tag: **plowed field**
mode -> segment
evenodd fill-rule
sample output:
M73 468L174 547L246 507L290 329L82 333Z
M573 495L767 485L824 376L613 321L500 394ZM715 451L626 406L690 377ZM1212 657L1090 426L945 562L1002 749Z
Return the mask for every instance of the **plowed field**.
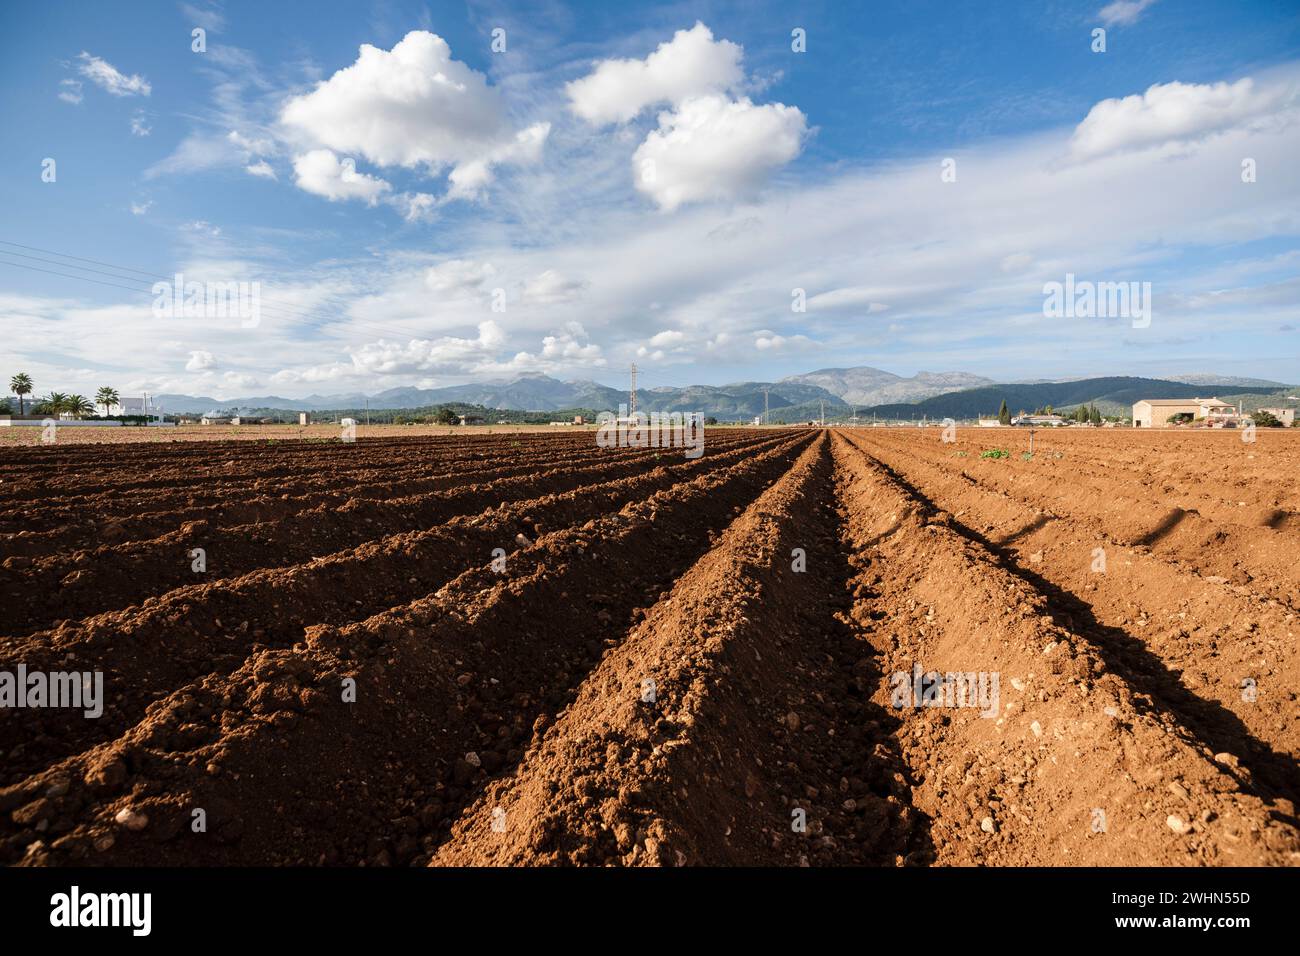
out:
M1262 430L1252 445L1236 436L1101 430L1038 431L1032 456L1021 430L964 430L946 444L937 429L711 430L701 459L668 449L597 449L591 432L255 443L240 441L26 447L0 449L0 674L93 674L103 678L102 714L57 706L0 707L0 857L9 865L1192 865L1300 865L1300 620L1299 435Z

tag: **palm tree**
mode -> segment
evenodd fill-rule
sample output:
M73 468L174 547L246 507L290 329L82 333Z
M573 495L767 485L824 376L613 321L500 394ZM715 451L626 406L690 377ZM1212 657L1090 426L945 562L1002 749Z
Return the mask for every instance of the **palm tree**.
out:
M66 404L69 397L64 393L56 392L52 392L41 402L46 414L52 415L56 417L66 410Z
M74 394L67 397L65 404L65 410L75 416L79 417L93 412L94 406L86 397L79 394Z
M118 403L120 399L118 392L113 388L105 386L98 389L96 396L96 405L103 406L105 417L109 414L109 407Z
M22 397L32 392L33 384L29 375L25 373L18 373L11 378L10 387L19 398L20 406L20 417L24 414L25 405Z

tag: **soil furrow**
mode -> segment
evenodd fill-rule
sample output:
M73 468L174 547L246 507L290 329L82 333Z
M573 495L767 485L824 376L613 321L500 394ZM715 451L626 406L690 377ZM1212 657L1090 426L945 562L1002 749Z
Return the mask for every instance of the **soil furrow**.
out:
M343 628L313 627L295 649L258 651L233 674L203 679L154 704L147 719L118 739L71 758L0 793L0 809L13 809L3 841L6 856L29 863L416 863L486 777L518 759L521 746L571 697L572 690L636 616L711 545L713 535L786 470L812 436L805 433L778 455L751 459L671 488L580 528L548 534L510 559L502 576L487 568L467 571L432 597ZM123 809L149 823L132 832L113 822ZM204 810L208 831L193 833L194 809ZM355 703L344 699L355 681Z
M1076 518L1066 510L1046 514L1015 495L994 490L964 472L955 475L929 463L927 454L901 455L869 438L857 439L914 491L918 482L925 488L924 500L952 515L952 527L1000 555L1009 569L1044 593L1056 618L1089 635L1110 663L1125 672L1136 688L1162 701L1217 752L1232 751L1245 767L1293 801L1300 798L1300 704L1300 665L1293 642L1300 626L1292 609L1221 579L1206 579L1168 562L1143 547L1134 548L1112 540L1103 521Z
M776 456L793 438L776 440L558 494L505 505L481 515L458 517L436 528L399 535L290 568L256 571L239 578L178 589L141 607L90 618L73 627L32 635L0 649L0 669L25 665L29 671L92 670L101 673L110 696L102 716L90 721L74 711L51 709L30 712L0 711L0 752L6 755L0 780L8 785L64 756L120 734L140 720L147 705L205 674L232 672L254 651L299 643L307 626L322 624L341 626L425 596L468 568L489 564L497 554L507 555L546 532L584 522L692 478L726 468L740 459Z
M884 466L848 440L836 443L838 461L852 479L848 505L856 536L860 543L862 615L877 620L872 638L891 680L876 693L881 705L902 705L899 739L917 782L912 802L930 819L937 864L1084 865L1294 864L1300 861L1300 836L1290 800L1261 800L1231 754L1214 754L1171 713L1135 690L1126 674L1110 665L1090 640L1053 619L1043 595L999 564L990 551L951 528L951 518L911 494Z
M893 716L870 701L876 665L844 613L849 603L827 441L823 434L784 478L761 496L584 681L574 702L530 748L516 773L491 785L461 817L432 861L434 865L753 865L898 864L926 859L926 828L911 806L901 757L889 748Z
M612 455L608 461L579 468L557 467L528 475L468 485L451 490L382 501L355 499L333 509L322 506L274 522L215 528L195 521L148 542L111 546L38 560L9 558L0 570L0 594L9 610L3 628L12 637L67 621L126 606L204 578L211 580L231 577L257 569L287 566L394 534L429 527L458 515L473 514L509 501L565 491L588 483L632 474L646 467L645 457ZM202 550L203 571L195 571L195 549Z

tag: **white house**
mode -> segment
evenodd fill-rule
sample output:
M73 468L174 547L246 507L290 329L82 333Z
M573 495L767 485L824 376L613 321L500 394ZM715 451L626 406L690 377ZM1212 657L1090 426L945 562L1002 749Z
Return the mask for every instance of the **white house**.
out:
M148 395L142 396L121 396L117 403L108 407L108 416L145 416L154 420L161 420L164 413L162 407L154 403Z

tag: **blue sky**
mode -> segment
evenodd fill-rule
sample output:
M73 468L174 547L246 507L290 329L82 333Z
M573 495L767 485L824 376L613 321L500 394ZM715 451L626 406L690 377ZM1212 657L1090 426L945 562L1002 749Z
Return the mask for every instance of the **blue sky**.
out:
M0 6L0 114L6 132L0 162L0 317L9 331L0 372L29 371L41 391L143 390L229 396L352 392L542 374L620 383L634 360L644 386L768 379L821 367L867 364L899 372L962 370L1002 379L1201 372L1300 380L1300 10L1293 2L791 3L569 4L100 2ZM1151 324L1113 316L1059 320L1043 314L1043 286L1070 273L1085 281L1151 283ZM257 283L258 319L159 313L149 285L180 271L188 281ZM193 28L206 29L206 50L191 50ZM791 50L793 29L806 30L806 51ZM1097 27L1105 28L1106 52L1092 51Z

